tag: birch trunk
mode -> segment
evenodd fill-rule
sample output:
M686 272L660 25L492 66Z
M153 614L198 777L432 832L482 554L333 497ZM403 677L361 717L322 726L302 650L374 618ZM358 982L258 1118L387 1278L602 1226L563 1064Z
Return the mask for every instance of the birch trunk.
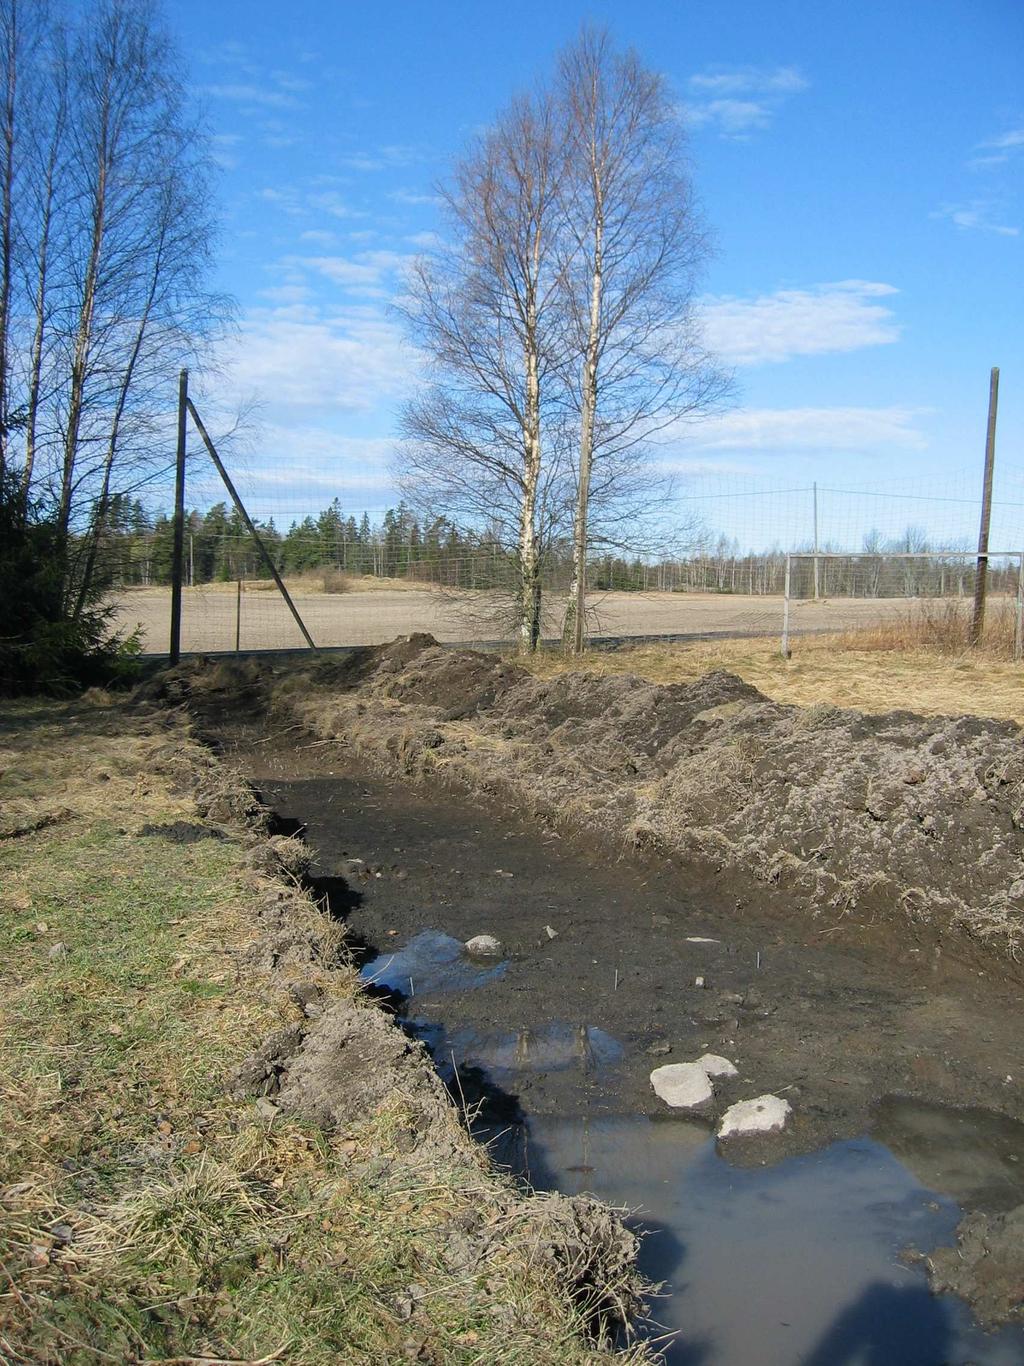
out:
M4 91L2 139L2 189L0 195L2 206L2 222L0 226L0 483L7 468L9 401L9 344L13 257L12 193L14 180L18 34L18 8L16 0L10 0L4 16Z
M100 543L104 532L109 508L111 478L116 457L121 426L161 277L163 256L162 247L167 225L164 224L152 271L150 286L118 391L107 444L100 492L95 506L86 561L80 580L73 616L77 621L88 602L94 578Z
M35 319L31 346L26 404L25 457L21 483L21 503L27 505L35 463L47 324L49 259L58 161L66 109L63 85L53 132L49 146L43 180L36 267L36 284L34 302Z
M573 581L562 638L571 640L572 654L583 654L585 642L586 607L586 572L588 541L588 512L598 391L598 371L603 274L603 223L600 173L595 165L594 172L595 205L594 248L588 335L581 382L581 411L578 465L578 485L573 538Z

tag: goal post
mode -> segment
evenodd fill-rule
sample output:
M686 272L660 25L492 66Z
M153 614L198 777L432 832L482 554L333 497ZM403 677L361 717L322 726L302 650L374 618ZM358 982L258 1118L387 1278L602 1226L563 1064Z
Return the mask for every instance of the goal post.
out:
M1024 550L1009 551L935 550L836 552L817 549L787 553L785 567L781 654L790 659L795 636L836 633L899 645L928 644L968 648L972 643L973 604L979 573L985 571L992 607L985 637L1018 661L1024 657Z

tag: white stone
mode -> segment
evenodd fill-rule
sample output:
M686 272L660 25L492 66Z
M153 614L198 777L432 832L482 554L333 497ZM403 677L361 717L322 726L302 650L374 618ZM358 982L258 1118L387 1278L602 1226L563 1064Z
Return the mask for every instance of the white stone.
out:
M778 1096L767 1094L734 1104L723 1114L718 1130L718 1136L722 1138L736 1134L767 1133L782 1130L791 1111L789 1103Z
M685 942L696 944L713 944L721 942L717 939L699 936L688 936Z
M502 951L502 944L495 936L487 934L480 934L469 939L464 946L469 954L479 957L493 957L500 956Z
M697 1060L697 1065L701 1067L709 1077L734 1077L738 1075L738 1070L732 1062L719 1055L706 1053Z
M672 1108L696 1108L711 1100L714 1094L714 1089L706 1071L696 1063L683 1063L660 1066L651 1072L650 1080L655 1093Z

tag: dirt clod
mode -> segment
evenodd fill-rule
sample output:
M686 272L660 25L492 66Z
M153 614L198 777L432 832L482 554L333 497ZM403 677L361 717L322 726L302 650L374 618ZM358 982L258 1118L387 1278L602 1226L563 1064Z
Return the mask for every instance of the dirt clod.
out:
M1024 1322L1024 1204L1008 1212L996 1214L971 1213L957 1227L957 1247L937 1249L926 1261L930 1283L934 1293L952 1292L967 1300L984 1326L990 1328L1005 1322Z

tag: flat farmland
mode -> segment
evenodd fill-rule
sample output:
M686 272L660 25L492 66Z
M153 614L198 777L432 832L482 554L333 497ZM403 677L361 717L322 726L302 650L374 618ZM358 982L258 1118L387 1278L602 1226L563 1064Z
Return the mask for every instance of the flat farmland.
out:
M386 588L331 594L300 589L293 592L294 601L317 645L327 647L380 644L413 632L429 632L442 642L483 642L507 640L509 633L501 602L489 593L443 593L426 589ZM657 636L700 637L780 634L783 614L782 597L655 592L595 594L591 599L591 635L625 639ZM235 650L237 620L241 650L302 648L304 641L280 594L262 587L242 592L239 610L233 585L184 589L182 648L188 652L227 652ZM791 628L794 633L854 630L884 622L906 613L912 605L905 599L838 599L792 603ZM113 599L118 627L139 631L145 653L162 653L167 651L170 613L170 589L127 590ZM563 599L550 597L545 615L545 637L558 637Z

